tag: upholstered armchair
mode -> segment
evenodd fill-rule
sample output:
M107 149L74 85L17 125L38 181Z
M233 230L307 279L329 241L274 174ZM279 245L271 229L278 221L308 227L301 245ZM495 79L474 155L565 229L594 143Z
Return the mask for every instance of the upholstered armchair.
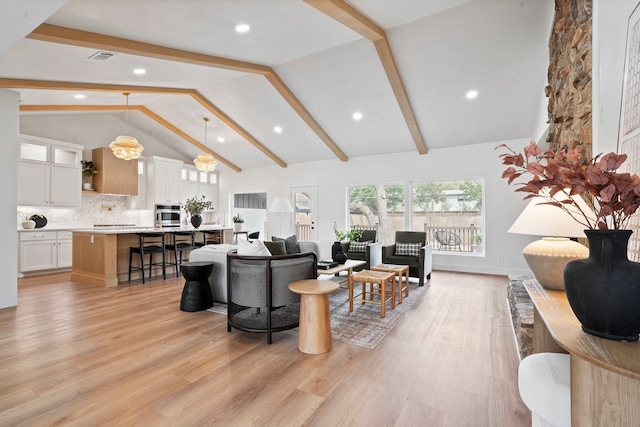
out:
M353 268L354 271L358 271L372 267L382 263L382 244L377 241L377 234L376 230L363 230L362 236L358 239L350 242L346 242L342 243L343 252L345 253L348 259L357 260L362 260L367 261L365 265L359 267Z
M409 276L418 278L420 287L424 285L424 278L430 279L432 270L432 246L426 242L426 232L397 231L395 235L395 244L383 247L382 256L382 262L388 264L409 265Z

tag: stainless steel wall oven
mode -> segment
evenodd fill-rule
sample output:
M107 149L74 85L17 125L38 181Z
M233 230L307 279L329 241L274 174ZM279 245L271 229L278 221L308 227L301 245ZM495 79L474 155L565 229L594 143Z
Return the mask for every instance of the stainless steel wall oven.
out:
M180 216L180 205L176 205L157 204L155 207L155 228L177 227L178 229L181 225Z

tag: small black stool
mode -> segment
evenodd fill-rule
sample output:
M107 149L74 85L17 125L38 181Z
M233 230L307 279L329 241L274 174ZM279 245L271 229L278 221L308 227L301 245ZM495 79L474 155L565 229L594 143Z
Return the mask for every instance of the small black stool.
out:
M181 267L182 274L186 281L182 294L180 310L190 312L201 311L213 307L213 301L212 294L208 279L213 269L213 263L207 262L184 262Z

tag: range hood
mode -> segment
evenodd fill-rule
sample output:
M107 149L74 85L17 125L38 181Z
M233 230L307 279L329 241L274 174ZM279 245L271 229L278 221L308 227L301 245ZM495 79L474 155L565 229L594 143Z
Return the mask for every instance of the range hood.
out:
M97 193L121 195L138 195L138 160L125 160L116 158L108 147L100 147L92 150L92 160L96 168L97 173L93 175L93 185Z

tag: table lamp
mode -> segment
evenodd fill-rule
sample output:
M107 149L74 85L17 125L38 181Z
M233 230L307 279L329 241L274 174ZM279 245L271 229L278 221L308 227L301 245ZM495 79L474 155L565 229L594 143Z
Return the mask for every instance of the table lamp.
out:
M537 195L529 203L507 232L513 233L542 236L547 236L526 246L523 250L524 257L529 267L540 284L547 289L564 290L564 279L563 274L564 268L569 261L587 258L590 252L587 247L568 238L585 237L584 231L587 227L577 222L568 214L558 207L547 204L548 199ZM592 210L579 195L571 196L579 207L595 222L595 216ZM560 201L568 197L562 193L558 193L554 198Z
M280 224L280 234L282 237L283 227L283 218L284 214L290 213L294 212L293 208L288 199L283 197L276 197L269 208L269 212L277 213L279 218Z

